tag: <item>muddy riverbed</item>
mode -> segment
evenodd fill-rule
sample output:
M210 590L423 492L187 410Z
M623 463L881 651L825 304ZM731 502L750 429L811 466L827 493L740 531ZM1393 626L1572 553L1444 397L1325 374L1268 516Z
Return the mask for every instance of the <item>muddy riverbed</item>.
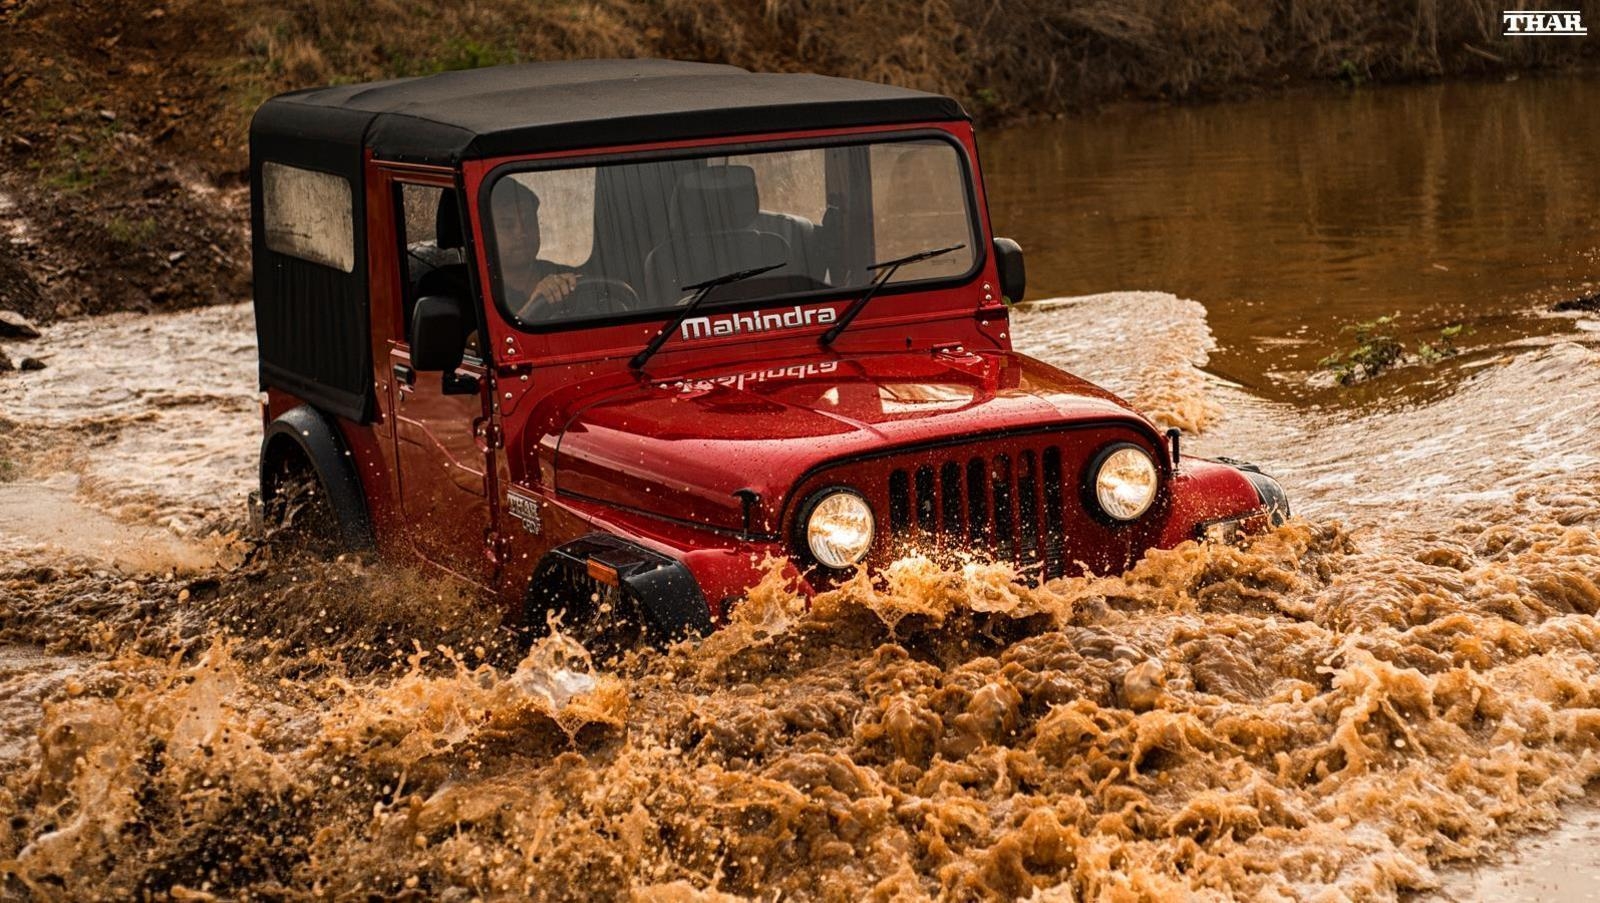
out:
M1524 831L1550 826L1600 771L1599 459L1589 435L1600 401L1600 359L1580 341L1506 352L1440 400L1406 410L1327 416L1261 399L1202 370L1213 343L1202 305L1164 294L1130 293L1050 302L1015 317L1022 347L1107 384L1193 434L1191 449L1250 457L1283 476L1304 518L1245 549L1188 547L1152 555L1127 576L1024 588L982 563L951 572L914 559L818 600L810 610L776 581L758 589L731 630L603 673L558 641L521 660L465 603L426 579L358 561L321 567L263 561L235 541L256 429L246 307L63 324L47 334L51 369L0 383L14 479L0 486L6 715L0 854L12 893L50 898L122 893L597 897L913 899L929 896L1068 899L1182 895L1385 896L1435 888L1492 899L1515 873L1455 871ZM136 382L114 371L141 353L161 371Z

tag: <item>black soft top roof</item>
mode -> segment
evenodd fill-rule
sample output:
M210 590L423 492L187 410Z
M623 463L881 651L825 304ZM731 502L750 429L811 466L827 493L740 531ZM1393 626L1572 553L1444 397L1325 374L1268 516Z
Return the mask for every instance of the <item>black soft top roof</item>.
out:
M734 66L655 60L593 60L534 63L445 73L423 77L303 90L274 97L262 106L252 124L252 145L269 152L272 145L309 139L321 143L366 146L383 159L444 164L499 155L775 131L967 119L958 102L944 96L860 81L814 75L752 73Z

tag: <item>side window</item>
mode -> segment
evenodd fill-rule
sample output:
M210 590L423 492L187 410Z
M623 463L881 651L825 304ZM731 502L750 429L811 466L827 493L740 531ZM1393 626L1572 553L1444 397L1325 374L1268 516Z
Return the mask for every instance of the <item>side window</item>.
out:
M352 193L349 183L339 176L267 161L262 169L263 209L266 248L273 251L334 268L346 273L353 271L355 260Z
M397 231L400 238L404 289L402 319L407 344L411 341L411 320L417 299L430 294L460 299L471 330L466 347L466 357L481 361L480 332L464 250L464 236L455 192L438 186L410 184L400 184L397 202L398 216Z

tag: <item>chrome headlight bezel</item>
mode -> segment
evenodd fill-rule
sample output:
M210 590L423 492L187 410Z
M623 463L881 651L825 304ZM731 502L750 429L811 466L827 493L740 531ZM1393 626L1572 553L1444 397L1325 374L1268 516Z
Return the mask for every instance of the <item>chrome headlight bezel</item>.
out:
M1102 449L1092 460L1086 472L1085 497L1093 512L1103 520L1120 525L1136 522L1152 509L1160 491L1161 481L1160 467L1155 458L1148 450L1132 442L1116 442ZM1129 453L1137 455L1143 462L1149 475L1148 491L1140 504L1131 507L1107 501L1107 488L1101 480L1112 460Z
M801 507L796 521L797 543L810 559L822 567L835 572L847 571L859 565L870 553L877 539L876 515L871 505L862 493L849 487L836 485L823 488L811 494ZM821 508L834 499L848 499L859 505L859 512L865 517L865 536L859 543L859 551L843 557L834 557L827 551L819 552L812 532L813 522Z

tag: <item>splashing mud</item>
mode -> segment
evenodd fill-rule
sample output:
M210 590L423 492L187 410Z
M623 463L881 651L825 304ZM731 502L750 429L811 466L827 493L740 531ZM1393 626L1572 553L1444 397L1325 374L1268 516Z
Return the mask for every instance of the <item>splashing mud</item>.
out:
M1564 344L1511 355L1428 407L1340 420L1259 403L1199 372L1209 339L1199 307L1167 296L1129 293L1019 315L1015 331L1051 358L1153 407L1165 421L1207 431L1194 444L1256 459L1281 474L1307 519L1239 548L1189 545L1150 555L1126 575L1026 586L981 561L951 570L914 557L805 603L774 572L736 609L731 627L697 644L637 655L604 672L558 635L523 656L468 605L424 580L352 560L324 566L260 562L190 576L61 563L7 571L10 643L54 641L87 663L65 677L60 657L40 661L42 712L31 754L2 769L0 856L6 893L20 896L521 897L544 899L1128 899L1194 896L1277 898L1389 896L1439 885L1439 866L1487 853L1515 832L1547 824L1600 773L1600 514L1595 495L1600 462L1585 446L1600 376L1592 350ZM241 483L220 467L176 497L216 497ZM1117 353L1133 342L1159 354Z

